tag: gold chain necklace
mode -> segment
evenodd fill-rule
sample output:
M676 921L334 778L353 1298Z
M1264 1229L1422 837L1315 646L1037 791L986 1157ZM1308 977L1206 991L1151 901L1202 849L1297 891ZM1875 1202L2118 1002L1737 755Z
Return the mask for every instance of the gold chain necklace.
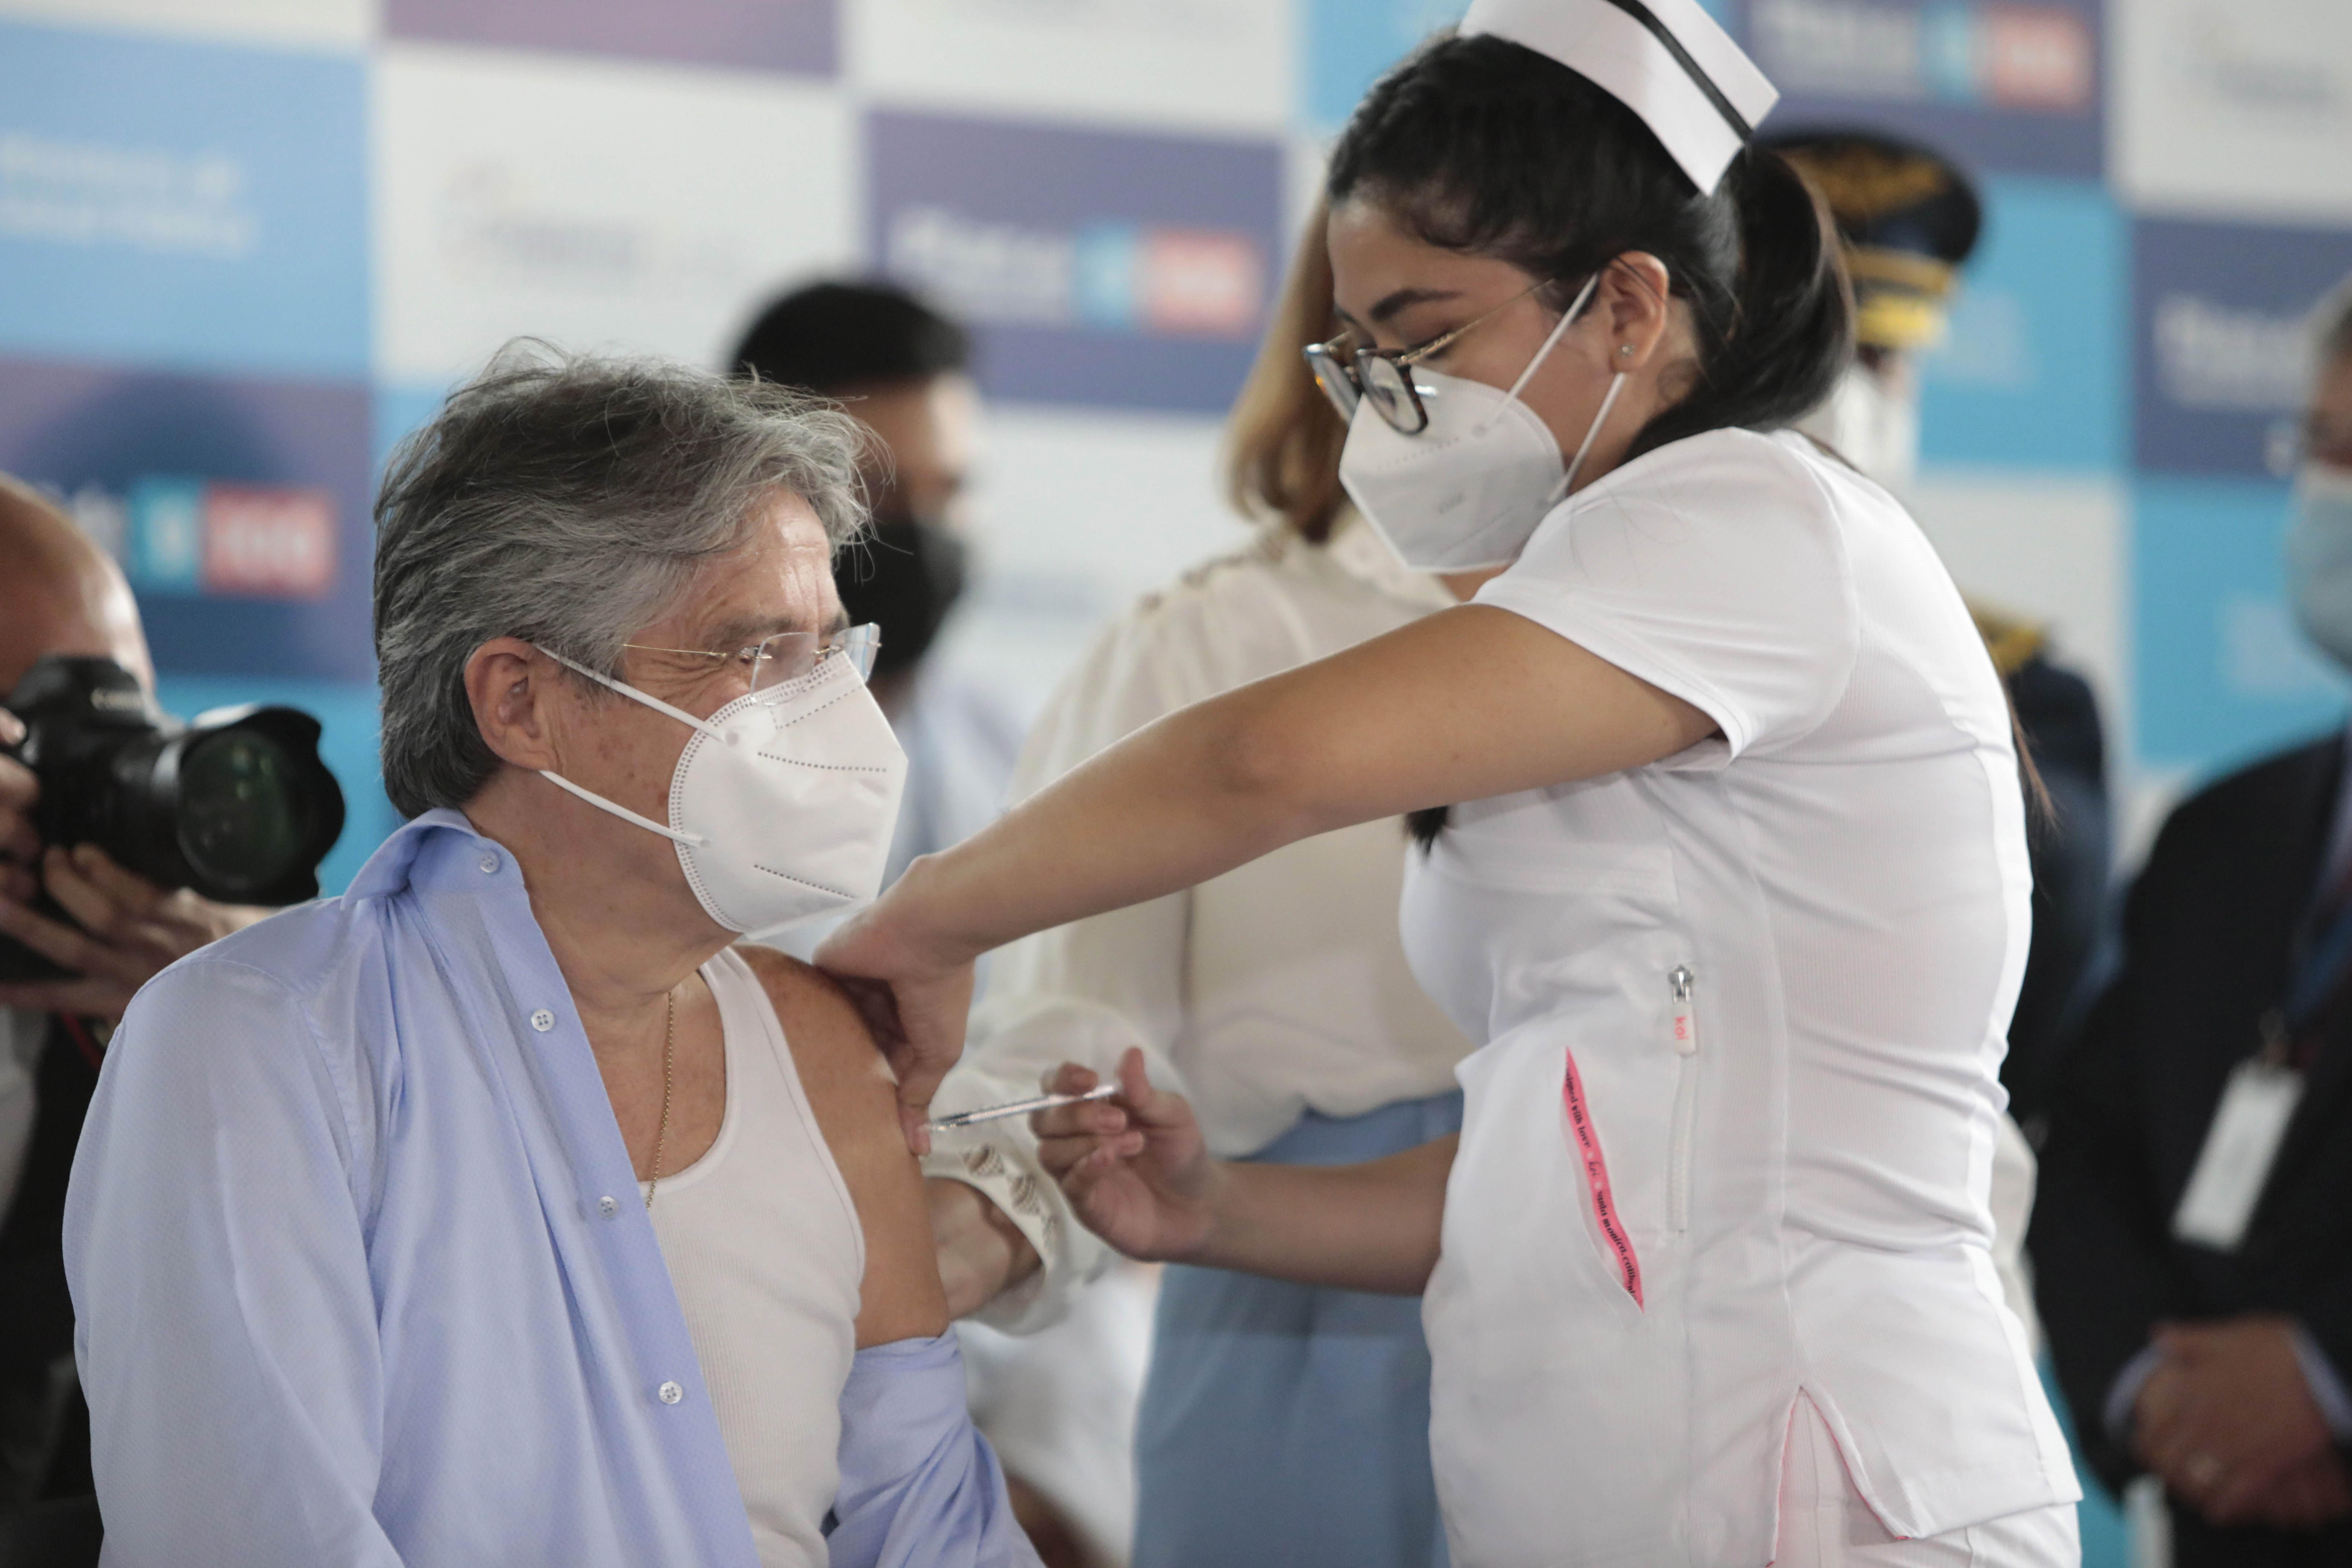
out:
M645 1198L646 1207L649 1211L662 1174L663 1156L670 1118L674 1081L674 1048L675 988L667 995L663 1063L664 1069L664 1091L656 1145Z

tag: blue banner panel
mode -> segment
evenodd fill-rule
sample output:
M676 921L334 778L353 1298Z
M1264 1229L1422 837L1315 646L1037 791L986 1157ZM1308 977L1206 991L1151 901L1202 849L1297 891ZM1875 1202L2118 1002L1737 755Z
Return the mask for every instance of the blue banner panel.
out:
M2347 685L2341 674L2303 638L2285 599L2281 553L2288 502L2285 486L2260 481L2147 477L2136 486L2134 525L2135 633L2138 749L2144 762L2159 767L2187 765L2212 772L2343 722Z
M429 423L438 413L450 388L435 385L380 382L373 388L373 471L378 483L400 443Z
M1767 124L1774 132L1830 124L1867 124L1908 133L1981 169L2097 179L2104 170L2103 16L2097 0L1739 0L1734 31L1784 96Z
M2309 370L2308 313L2325 293L2352 270L2352 229L2144 219L2135 226L2133 267L2137 457L2142 467L2168 473L2268 476L2267 438L2276 425L2299 412Z
M335 776L345 796L346 820L343 832L319 872L322 894L341 894L365 860L403 821L383 792L379 755L380 727L376 688L373 685L268 677L168 674L158 675L158 696L165 711L184 720L213 708L252 703L297 707L318 718L323 727L320 745L322 760Z
M1304 0L1305 43L1299 53L1304 73L1303 98L1307 121L1317 128L1333 131L1345 125L1360 99L1380 77L1433 32L1458 21L1467 0Z
M867 119L871 255L887 272L927 294L977 329L980 380L992 395L1012 400L1129 408L1223 412L1252 361L1281 261L1283 148L1272 142L1071 130L1013 122L877 111Z
M2089 183L1995 176L1986 181L1987 228L1960 287L1945 341L1921 359L1923 456L1928 462L2114 472L2125 466L2127 452L2125 356L2129 324L2126 303L2114 285L2126 262L2127 222L2105 188Z
M61 494L79 522L122 561L139 598L158 666L172 673L294 676L367 684L373 676L370 630L372 417L364 383L187 376L0 359L0 467Z
M767 69L809 75L834 75L838 66L837 0L667 0L656 6L640 0L385 0L385 28L394 37L655 59L740 69Z
M359 58L0 23L0 352L300 376L361 376L370 352L364 82Z

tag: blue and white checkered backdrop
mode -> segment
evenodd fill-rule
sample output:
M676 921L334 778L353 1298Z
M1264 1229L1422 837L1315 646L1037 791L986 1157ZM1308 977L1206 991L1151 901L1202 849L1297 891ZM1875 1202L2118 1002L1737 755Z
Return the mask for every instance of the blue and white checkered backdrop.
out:
M327 878L338 886L394 821L375 783L366 603L370 488L385 450L502 340L518 334L713 362L765 296L819 272L881 270L919 285L978 325L993 409L979 507L987 579L950 652L1024 701L1042 696L1104 613L1241 534L1215 495L1218 416L1241 378L1326 142L1365 85L1459 0L0 0L0 466L56 486L131 571L175 709L266 696L316 709L356 810ZM2194 777L2336 718L2344 688L2301 644L2283 607L2277 554L2285 489L2263 466L2263 433L2299 394L2298 319L2352 256L2352 7L2320 0L1712 0L1788 95L1774 123L1871 120L1933 139L1978 168L1990 194L1988 240L1927 380L1927 458L1916 509L1967 588L2041 619L2101 688L2137 822Z

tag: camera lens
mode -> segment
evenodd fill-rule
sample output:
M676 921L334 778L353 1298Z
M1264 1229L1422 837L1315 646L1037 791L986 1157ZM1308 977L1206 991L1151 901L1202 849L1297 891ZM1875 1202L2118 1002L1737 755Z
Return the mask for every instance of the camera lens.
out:
M205 737L191 747L182 759L179 779L181 849L199 879L243 895L255 893L278 881L303 860L307 841L294 763L278 741L248 728L233 728Z

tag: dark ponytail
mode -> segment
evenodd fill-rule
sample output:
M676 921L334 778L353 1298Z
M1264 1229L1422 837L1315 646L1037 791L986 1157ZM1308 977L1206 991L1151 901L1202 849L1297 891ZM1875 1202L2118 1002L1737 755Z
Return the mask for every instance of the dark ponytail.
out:
M1687 303L1697 349L1687 388L1636 434L1629 456L1717 428L1772 429L1793 423L1829 394L1852 357L1852 302L1825 212L1800 174L1776 152L1750 145L1736 158L1715 193L1701 193L1636 114L1582 76L1532 50L1492 36L1436 38L1373 87L1334 149L1327 189L1331 204L1369 199L1415 236L1442 248L1502 259L1555 285L1556 308L1589 277L1627 252L1647 252L1666 267L1671 294ZM1444 828L1448 808L1428 808L1409 817L1411 833L1425 849Z
M1688 304L1698 350L1688 390L1638 434L1630 455L1713 429L1773 429L1793 423L1830 393L1852 356L1851 301L1824 212L1802 178L1776 152L1751 146L1737 157L1715 193L1702 194L1636 115L1584 77L1536 52L1494 36L1436 38L1381 80L1361 103L1334 151L1327 188L1332 204L1368 198L1427 244L1505 260L1569 293L1619 255L1645 251L1666 266L1672 294Z

